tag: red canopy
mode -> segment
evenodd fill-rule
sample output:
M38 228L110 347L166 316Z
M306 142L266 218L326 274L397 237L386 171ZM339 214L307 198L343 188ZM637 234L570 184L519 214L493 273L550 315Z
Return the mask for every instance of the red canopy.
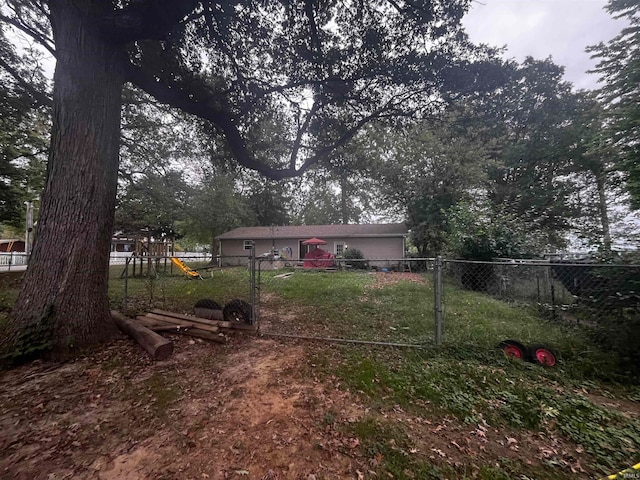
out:
M304 259L303 268L329 268L333 266L333 260L334 256L330 253L320 248L316 248L312 250L305 255Z
M321 239L314 237L313 238L306 240L302 242L302 245L323 245L327 244L327 242Z

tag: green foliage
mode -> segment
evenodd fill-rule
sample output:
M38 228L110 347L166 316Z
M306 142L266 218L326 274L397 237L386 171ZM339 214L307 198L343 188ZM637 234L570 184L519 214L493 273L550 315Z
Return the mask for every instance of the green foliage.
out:
M254 212L256 224L260 226L283 225L289 225L290 221L290 214L289 212L291 200L286 192L286 184L283 182L264 181L263 179L248 196L248 204L250 209Z
M138 175L135 181L128 184L119 197L116 213L116 229L126 231L136 231L145 227L175 229L176 223L184 217L192 195L192 188L185 182L181 172L174 170L167 170L160 174L149 172L143 176Z
M415 245L422 256L434 256L442 252L446 246L447 234L450 230L447 213L459 202L469 197L469 190L480 183L484 176L483 168L486 161L486 153L483 148L478 147L471 134L461 134L455 130L460 117L450 113L437 121L424 121L401 133L392 134L392 144L382 146L386 150L381 155L381 163L377 168L383 195L390 201L400 205L406 214L407 224L411 230L411 242Z
M573 160L583 153L578 142L581 123L575 118L578 95L573 93L570 84L562 80L563 69L548 59L543 61L527 58L521 65L512 64L512 77L500 94L488 100L487 108L494 121L498 122L500 148L495 158L496 162L488 169L488 192L490 201L502 213L510 214L532 233L544 233L548 245L563 246L562 234L570 227L569 219L578 214L573 208L569 200L575 189L574 178L569 175L574 169Z
M15 339L12 343L7 343L3 344L3 349L0 353L0 367L11 366L24 363L41 357L53 348L54 334L52 323L52 317L53 309L51 306L45 314L39 317L32 316L29 321L24 323L19 330L12 330L10 322L0 324L0 334L3 338L12 337Z
M604 85L598 94L606 106L607 122L606 134L609 140L620 152L619 170L627 175L627 186L636 208L640 207L640 131L637 126L640 119L640 93L637 87L640 77L640 61L637 52L640 47L640 5L632 0L610 0L606 8L613 17L625 19L629 23L620 33L606 44L601 43L587 49L600 61L594 71L600 75Z
M363 260L365 258L363 254L359 249L353 248L347 248L343 253L343 258L347 260ZM346 261L345 264L355 269L368 270L369 266L369 263L364 261L351 261L353 262Z
M312 184L310 190L304 198L304 204L301 206L296 223L311 225L340 224L342 219L342 213L340 210L340 196L334 192L332 186L325 181Z
M632 420L618 412L596 405L584 396L578 395L567 397L557 403L555 416L559 430L578 444L583 446L596 457L601 466L601 473L605 474L619 470L621 465L626 465L637 453L640 442L640 421L636 418Z
M465 360L455 351L450 350L439 353L428 352L398 355L377 351L352 351L337 373L347 386L366 394L374 407L381 408L385 405L398 405L417 414L453 415L466 424L495 427L508 427L520 430L546 431L554 435L561 435L581 446L595 458L602 473L626 464L640 444L640 422L615 411L598 406L583 396L572 393L573 387L567 372L559 374L495 356L472 354Z
M201 185L195 188L186 210L187 217L180 222L180 227L183 232L188 233L189 237L197 239L203 243L213 245L215 236L237 227L256 224L255 215L246 199L241 196L236 187L232 177L212 172L211 176L205 179Z
M486 203L481 200L473 204L459 204L449 212L448 221L450 228L450 232L447 238L449 252L457 258L482 261L490 261L497 258L515 258L530 257L537 250L542 248L543 242L536 242L536 237L530 234L527 227L515 216L506 212L496 212Z
M20 229L24 228L24 201L32 201L40 194L44 184L44 177L49 125L48 111L37 103L31 95L10 75L5 70L0 68L0 222ZM20 57L5 36L2 26L0 24L0 56L14 69L21 73L29 72L35 87L46 88L42 72L37 64L38 59L34 52L30 50Z

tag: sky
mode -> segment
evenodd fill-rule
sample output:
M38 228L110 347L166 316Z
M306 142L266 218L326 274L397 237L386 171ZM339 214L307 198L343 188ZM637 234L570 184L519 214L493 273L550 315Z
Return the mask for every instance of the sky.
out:
M606 42L618 34L624 26L623 21L613 19L604 9L607 0L475 0L463 21L471 40L475 43L484 43L494 46L508 46L504 58L513 58L519 62L530 56L539 59L552 57L554 62L565 67L565 79L573 83L575 89L594 89L599 87L597 75L585 73L597 64L585 51L585 47L602 42Z

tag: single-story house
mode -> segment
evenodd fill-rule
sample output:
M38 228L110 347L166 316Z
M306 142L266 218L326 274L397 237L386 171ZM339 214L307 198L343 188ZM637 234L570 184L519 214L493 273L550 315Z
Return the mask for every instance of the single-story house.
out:
M328 243L320 247L339 258L344 254L345 250L351 248L360 250L366 259L381 259L370 264L382 266L398 264L398 260L405 258L407 227L402 223L394 224L356 224L252 227L240 227L225 233L217 237L222 265L234 265L245 264L252 243L255 245L255 255L273 254L287 261L294 262L302 261L305 255L315 245L303 245L303 241L316 237ZM383 260L396 260L387 263Z

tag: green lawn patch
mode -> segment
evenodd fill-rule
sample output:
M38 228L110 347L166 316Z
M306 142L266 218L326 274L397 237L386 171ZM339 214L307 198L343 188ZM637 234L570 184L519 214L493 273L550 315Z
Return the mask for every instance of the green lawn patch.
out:
M365 273L346 272L319 274L296 274L286 279L268 278L265 287L279 299L272 304L281 312L295 310L294 326L313 333L322 324L324 336L383 341L400 341L424 345L424 349L386 349L356 345L334 349L313 359L317 369L338 377L343 387L363 395L372 410L386 411L395 405L424 418L451 416L466 425L480 424L524 432L539 432L561 438L583 454L583 461L592 476L608 474L634 463L640 447L638 415L632 416L595 404L580 392L608 393L614 398L637 398L638 388L619 370L617 360L591 342L587 331L577 326L564 326L547 320L533 308L507 304L478 292L466 291L449 284L445 290L444 346L433 346L433 291L430 283L399 282L382 288L372 288L373 278ZM378 451L385 460L380 468L397 478L437 478L450 472L425 464L421 466L394 450L403 440L403 430L398 423L382 424L376 419L356 426L353 433L358 435L368 454ZM477 478L575 478L567 466L549 461L540 471L507 459L498 467L485 465L473 475ZM559 366L550 369L524 362L505 358L495 346L506 338L516 339L525 344L544 343L556 349L560 356ZM455 478L472 478L470 474L458 470ZM420 472L414 477L408 476L405 471ZM393 448L384 440L394 437Z
M159 308L171 310L178 312L191 312L197 299L210 298L222 305L233 299L240 299L248 301L250 297L250 281L249 272L245 267L218 269L202 272L203 279L192 279L175 269L173 274L162 272L150 277L140 276L127 279L127 309L129 314L140 313L152 308ZM112 307L118 309L122 308L125 289L125 280L122 276L123 266L110 267L109 296ZM194 268L200 265L189 265Z

